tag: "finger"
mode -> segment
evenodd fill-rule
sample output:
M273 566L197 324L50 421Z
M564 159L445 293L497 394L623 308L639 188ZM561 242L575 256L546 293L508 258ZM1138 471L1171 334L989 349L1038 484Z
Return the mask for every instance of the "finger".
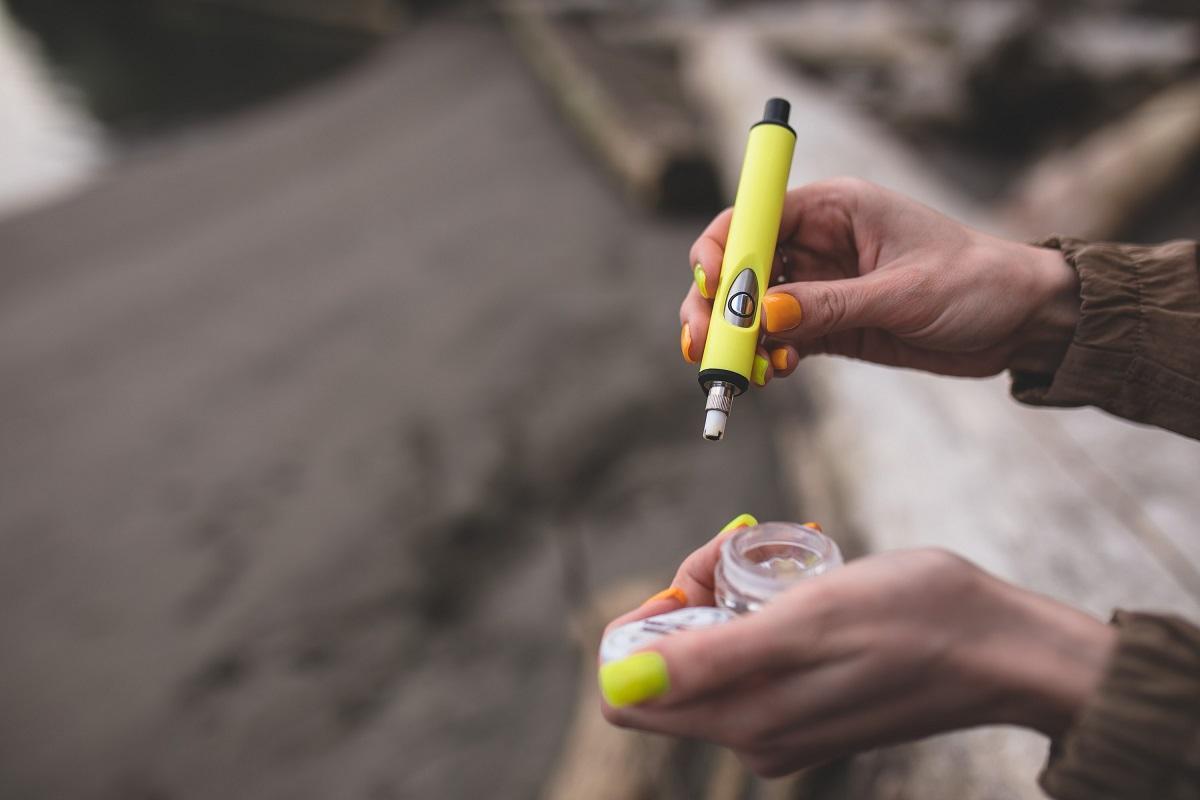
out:
M808 279L827 279L851 277L860 274L861 262L856 230L864 214L877 203L870 199L878 193L878 188L857 179L833 178L794 188L786 194L782 213L779 241L785 244L789 258L790 274L803 276Z
M774 377L785 377L791 374L799 363L800 357L795 347L785 344L772 347L769 351L769 356L771 363Z
M756 351L752 364L751 375L751 380L756 386L763 387L770 381L773 376L773 369L768 352L764 347L759 346Z
M789 662L789 649L782 644L785 637L778 635L774 621L750 614L716 627L677 633L660 639L648 652L656 652L665 670L665 692L644 707L648 709L684 706L708 695L739 684L749 679L785 669Z
M689 252L689 263L692 271L694 284L705 299L712 299L719 282L721 266L733 209L728 207L713 219L693 244Z
M763 326L769 337L795 342L809 340L848 330L862 328L887 328L896 315L897 279L890 274L875 272L862 277L829 281L796 282L773 287L763 299Z
M786 243L781 241L777 244L772 263L771 273L768 282L768 286L786 282L791 260Z
M752 514L740 514L723 527L720 532L704 545L691 553L681 564L671 584L685 592L691 605L707 606L715 604L714 591L714 572L719 559L721 544L738 529L757 525L758 521Z
M744 513L737 516L723 527L714 538L688 556L682 563L669 587L648 598L642 605L616 618L606 626L605 633L627 623L659 614L669 612L688 605L710 605L714 604L713 589L713 573L720 554L720 544L732 533L742 528L757 525L758 521L753 515Z
M605 716L620 726L680 737L701 739L732 748L746 747L763 740L765 731L786 729L793 720L789 703L781 702L781 691L790 682L782 671L757 673L736 685L711 693L687 703L676 705L647 704L610 710Z
M688 595L684 589L672 585L648 598L639 606L612 620L605 628L605 634L614 629L634 621L673 611L688 605L689 599Z
M701 296L698 288L694 284L689 290L680 308L680 321L681 325L680 346L684 360L690 363L698 363L702 357L706 341L712 308L712 304Z

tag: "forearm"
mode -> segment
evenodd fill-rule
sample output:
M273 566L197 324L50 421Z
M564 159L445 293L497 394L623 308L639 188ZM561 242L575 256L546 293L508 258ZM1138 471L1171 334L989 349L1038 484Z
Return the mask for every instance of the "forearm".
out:
M975 675L983 695L989 697L986 724L1012 724L1034 729L1054 738L1069 728L1101 682L1116 641L1116 631L1096 618L1045 597L982 574L980 594L988 598L991 620L980 628L980 635L964 642L960 656L963 669Z

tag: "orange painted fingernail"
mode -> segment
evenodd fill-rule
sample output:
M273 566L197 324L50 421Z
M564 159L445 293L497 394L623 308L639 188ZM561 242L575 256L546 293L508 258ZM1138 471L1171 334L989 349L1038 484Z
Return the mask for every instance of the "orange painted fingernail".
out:
M646 600L642 605L645 605L658 600L668 599L672 599L679 603L682 607L687 605L687 595L683 590L677 587L670 587L655 594Z
M812 528L818 531L823 533L823 529L820 523L813 521L803 523L803 526Z
M690 323L685 323L682 328L680 342L681 351L684 358L688 363L696 363L691 354L692 343L692 339L690 331Z
M802 310L798 301L792 296L784 292L774 292L766 295L763 300L764 325L768 332L779 332L794 329L802 320Z
M771 362L775 370L782 371L787 369L789 360L787 348L779 348L774 350L770 354Z

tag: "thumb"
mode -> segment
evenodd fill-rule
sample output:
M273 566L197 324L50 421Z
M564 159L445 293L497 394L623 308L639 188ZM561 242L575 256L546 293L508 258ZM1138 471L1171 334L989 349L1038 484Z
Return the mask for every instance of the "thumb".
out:
M897 303L893 279L886 274L872 273L865 276L839 280L795 282L772 287L763 299L763 327L768 334L785 334L800 339L813 339L848 329L882 327Z

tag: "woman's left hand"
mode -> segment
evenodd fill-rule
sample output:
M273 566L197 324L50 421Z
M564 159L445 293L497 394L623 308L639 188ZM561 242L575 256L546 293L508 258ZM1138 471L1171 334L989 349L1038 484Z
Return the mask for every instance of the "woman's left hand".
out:
M758 774L774 777L842 755L951 730L987 724L1017 724L1054 736L1063 732L1099 683L1116 634L1100 621L1054 601L1000 581L955 555L939 550L895 551L863 558L829 574L801 582L756 613L715 628L679 633L662 639L650 649L601 668L601 685L607 700L602 713L615 725L716 742L731 748ZM720 536L685 560L674 583L693 605L712 605L712 577ZM677 608L679 601L665 596L616 621L614 625Z

